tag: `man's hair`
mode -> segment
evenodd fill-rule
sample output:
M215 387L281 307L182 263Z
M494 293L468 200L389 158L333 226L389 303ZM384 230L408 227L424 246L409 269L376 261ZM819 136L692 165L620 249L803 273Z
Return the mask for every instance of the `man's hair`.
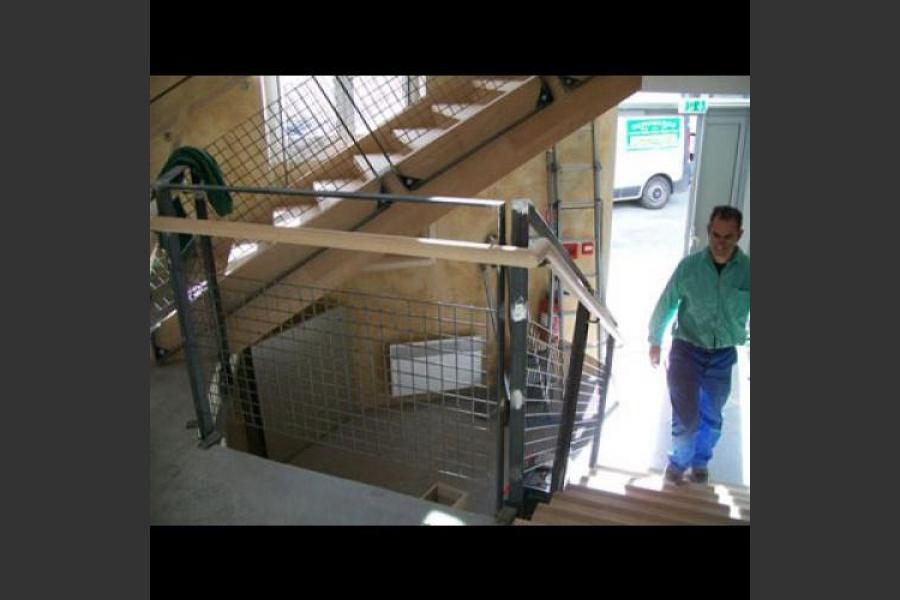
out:
M737 209L731 206L721 205L714 208L711 214L709 222L710 226L716 218L724 220L734 220L737 224L739 230L742 225L742 213Z

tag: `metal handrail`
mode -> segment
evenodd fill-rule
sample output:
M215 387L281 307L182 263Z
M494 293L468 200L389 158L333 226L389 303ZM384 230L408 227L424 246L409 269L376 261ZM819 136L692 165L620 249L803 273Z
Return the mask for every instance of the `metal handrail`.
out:
M292 188L257 187L237 186L223 186L199 184L186 184L169 182L161 180L153 185L154 189L158 191L165 189L173 190L202 192L217 191L223 191L239 193L311 197L326 197L356 200L374 200L388 202L438 204L482 208L490 208L497 209L506 203L502 200L438 196L423 196L357 192L304 190Z
M618 328L615 319L608 309L595 294L585 275L572 259L560 241L543 218L530 201L524 200L515 200L513 210L527 214L530 226L547 241L543 244L537 245L538 253L549 265L557 275L562 283L568 288L619 344L624 344L624 336Z

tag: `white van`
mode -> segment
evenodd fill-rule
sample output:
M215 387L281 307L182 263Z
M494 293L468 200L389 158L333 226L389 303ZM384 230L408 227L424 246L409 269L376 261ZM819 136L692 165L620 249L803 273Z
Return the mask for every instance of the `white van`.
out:
M662 208L668 201L672 193L685 190L690 182L690 156L688 122L684 115L674 114L646 114L641 111L631 112L620 110L618 120L614 181L614 201L639 200L642 206L652 209Z

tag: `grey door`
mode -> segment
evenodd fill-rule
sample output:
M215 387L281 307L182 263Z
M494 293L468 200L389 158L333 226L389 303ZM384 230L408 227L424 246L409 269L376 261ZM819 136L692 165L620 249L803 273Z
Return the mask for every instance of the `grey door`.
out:
M698 120L697 164L691 193L685 249L686 253L694 252L707 244L706 226L713 207L722 204L734 206L744 212L744 236L740 244L743 250L749 253L749 210L750 152L750 107L718 107L711 109Z

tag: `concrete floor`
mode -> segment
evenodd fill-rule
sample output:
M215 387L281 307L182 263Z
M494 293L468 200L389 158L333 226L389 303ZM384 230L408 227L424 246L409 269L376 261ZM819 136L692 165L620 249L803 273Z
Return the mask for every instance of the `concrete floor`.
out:
M496 510L495 490L490 486L494 478L495 454L493 422L443 410L439 405L418 405L415 411L407 410L405 414L383 410L378 417L381 426L392 428L393 435L373 435L368 437L373 453L351 452L348 447L355 438L354 433L364 430L366 417L358 416L344 424L327 437L291 458L290 463L304 468L386 488L419 498L435 483L441 483L466 493L466 510L491 516Z
M616 350L608 404L620 403L604 424L599 453L600 465L640 472L665 469L669 449L671 411L663 366L653 370L648 359L647 327L651 313L667 281L683 254L685 229L687 221L688 191L674 195L662 210L647 210L634 203L617 203L614 207L612 222L611 255L607 302L627 341L626 345ZM710 465L711 478L722 483L749 485L749 353L745 347L738 350L738 365L734 372L732 395L725 406L723 433ZM666 333L662 356L667 357L672 335Z
M150 525L400 525L445 524L494 525L492 517L454 509L382 488L267 460L219 446L204 450L197 447L196 431L185 428L186 422L194 417L185 365L179 363L161 367L150 365Z

